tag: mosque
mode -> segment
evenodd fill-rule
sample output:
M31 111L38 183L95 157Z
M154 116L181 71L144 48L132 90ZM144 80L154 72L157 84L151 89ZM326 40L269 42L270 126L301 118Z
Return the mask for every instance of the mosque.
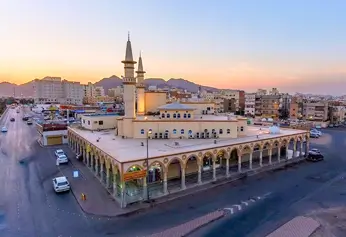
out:
M98 115L83 115L81 125L68 127L68 138L71 149L83 157L82 160L123 208L130 203L157 198L220 179L229 179L245 173L301 156L309 150L309 132L302 130L285 129L249 126L246 118L238 116L214 114L211 102L201 103L182 103L178 101L171 103L165 102L157 107L158 115L147 115L147 107L151 107L157 102L157 98L167 98L160 92L145 92L143 60L140 54L137 68L135 72L136 63L133 58L131 43L129 36L126 46L125 58L122 62L124 66L123 86L124 90L123 97L125 105L125 116L120 116L108 114Z

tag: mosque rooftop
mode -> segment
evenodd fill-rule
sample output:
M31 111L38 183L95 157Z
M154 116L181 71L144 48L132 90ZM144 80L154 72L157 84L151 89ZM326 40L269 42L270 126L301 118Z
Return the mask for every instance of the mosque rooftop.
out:
M195 108L191 106L184 104L179 103L177 102L173 102L175 103L166 104L157 108L160 110L195 110Z
M178 155L182 153L194 152L195 151L233 145L261 140L270 139L301 134L306 134L306 131L302 130L288 129L281 129L280 134L268 134L269 128L261 127L249 126L248 129L247 135L242 137L237 138L217 139L217 144L213 144L215 139L150 139L148 149L150 158L165 156ZM145 160L147 156L146 139L124 139L119 136L115 136L114 129L106 131L93 132L75 127L68 128L119 162L123 163L141 160ZM173 143L179 142L178 147ZM259 133L259 138L256 137ZM145 145L143 147L141 143Z

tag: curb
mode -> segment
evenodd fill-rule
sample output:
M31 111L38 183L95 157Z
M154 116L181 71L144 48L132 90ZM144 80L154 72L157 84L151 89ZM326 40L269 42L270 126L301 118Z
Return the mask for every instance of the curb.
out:
M238 176L239 177L227 178L223 179L225 180L220 180L220 182L214 183L213 184L211 180L212 186L202 188L191 193L186 193L176 197L173 197L165 199L165 201L161 201L155 202L161 198L153 199L152 198L153 203L152 201L149 206L130 211L129 212L116 215L113 217L127 217L144 211L150 208L172 201L192 195L201 192L230 183L247 177L248 176L254 176L258 174L275 170L279 169L293 163L297 164L305 160L304 156L303 158L287 160L284 162L279 163L279 165L272 166L272 169L266 169L252 173L249 174L244 172L245 173L240 173L234 176Z

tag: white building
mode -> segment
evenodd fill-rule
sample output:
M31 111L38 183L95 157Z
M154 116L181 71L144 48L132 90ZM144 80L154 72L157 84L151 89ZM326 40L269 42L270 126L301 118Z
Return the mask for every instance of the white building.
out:
M46 77L42 79L35 79L33 89L34 87L34 100L36 104L42 104L48 102L58 104L72 104L81 105L83 101L84 94L83 90L83 86L78 82L73 82L61 79L61 77Z
M100 97L104 97L105 96L105 92L103 87L101 86L96 86L95 89L95 95L93 96Z
M246 93L245 96L245 115L250 116L255 116L255 99L256 93Z
M94 84L93 84L90 82L89 81L87 85L83 85L84 95L84 97L94 97L96 94L95 88Z

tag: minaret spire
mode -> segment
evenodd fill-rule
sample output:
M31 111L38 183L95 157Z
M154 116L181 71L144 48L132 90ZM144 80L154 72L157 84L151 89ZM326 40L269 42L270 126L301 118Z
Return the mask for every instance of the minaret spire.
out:
M143 64L141 55L141 51L140 51L138 63L138 68L136 72L137 76L137 86L136 84L137 90L137 114L140 115L144 115L145 113L145 93L144 76L145 72L143 68Z

